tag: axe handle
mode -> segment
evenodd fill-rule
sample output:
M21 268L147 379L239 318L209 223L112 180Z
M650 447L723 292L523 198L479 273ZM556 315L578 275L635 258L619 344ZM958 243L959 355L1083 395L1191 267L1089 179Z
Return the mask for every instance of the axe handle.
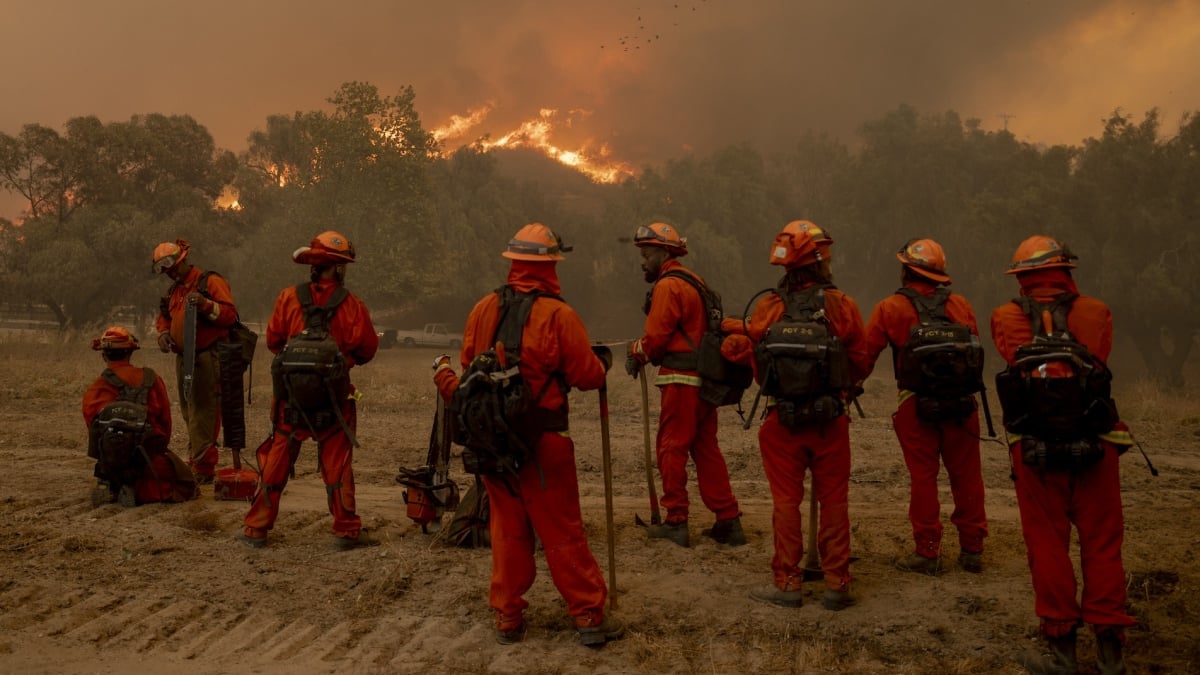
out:
M810 479L809 500L809 512L808 525L807 548L804 566L807 569L817 570L821 568L819 556L817 548L817 535L819 514L817 498L811 481Z
M648 386L646 378L646 370L643 363L639 368L639 378L641 385L642 414L645 457L644 461L651 509L651 524L658 524L662 522L654 477L653 449L650 431Z

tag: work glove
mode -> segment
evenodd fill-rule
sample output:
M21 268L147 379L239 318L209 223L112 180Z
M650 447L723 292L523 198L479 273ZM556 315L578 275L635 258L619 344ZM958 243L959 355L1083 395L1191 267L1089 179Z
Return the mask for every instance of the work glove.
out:
M206 316L211 314L215 304L198 292L194 291L187 296L186 300L189 305L196 305L198 313Z
M636 380L638 378L641 368L641 364L634 356L627 356L625 363L625 371Z
M175 345L175 344L168 330L158 334L157 339L158 346L163 353L167 353L171 351Z
M613 355L612 351L609 347L601 345L592 345L592 350L597 357L601 360L606 374L609 370L613 362Z
M439 367L443 365L450 366L451 362L451 356L447 354L441 354L434 358L433 362L432 367L435 371L439 370Z

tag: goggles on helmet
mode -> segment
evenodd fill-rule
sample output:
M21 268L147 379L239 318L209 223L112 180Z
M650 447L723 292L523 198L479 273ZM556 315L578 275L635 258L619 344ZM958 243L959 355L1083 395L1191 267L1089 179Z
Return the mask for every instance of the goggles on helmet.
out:
M1078 256L1070 252L1069 248L1065 244L1061 244L1061 248L1052 249L1039 254L1014 263L1010 267L1010 271L1017 271L1025 269L1039 267L1048 263L1070 263L1070 261L1077 260Z
M171 255L165 256L154 261L152 269L156 273L162 273L174 267L180 260L182 252Z

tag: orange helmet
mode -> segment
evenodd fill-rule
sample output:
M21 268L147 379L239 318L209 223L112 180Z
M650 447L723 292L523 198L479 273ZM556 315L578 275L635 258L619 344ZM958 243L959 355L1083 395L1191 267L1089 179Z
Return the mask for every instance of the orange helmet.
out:
M541 261L556 261L563 260L562 252L568 252L572 249L563 245L561 238L548 227L540 223L535 222L526 225L519 229L509 241L507 248L501 255L512 260Z
M946 259L943 249L936 241L927 238L910 240L897 252L897 259L913 272L938 284L947 284L951 282L951 278L946 272Z
M1018 274L1036 269L1065 268L1070 269L1076 267L1071 261L1078 257L1071 253L1065 244L1051 237L1043 235L1035 235L1024 240L1015 251L1012 264L1006 274Z
M308 246L301 247L294 251L292 255L294 262L301 264L316 265L336 265L355 262L355 250L353 244L341 234L335 231L325 231L315 236Z
M190 248L189 243L183 239L178 239L174 242L164 242L157 245L152 253L152 270L156 273L162 273L174 267L185 259Z
M771 247L769 258L770 265L783 265L787 270L830 259L829 250L833 240L823 229L809 221L798 220L787 223L783 229L776 237Z
M636 231L634 237L634 244L640 248L653 246L665 248L674 256L681 257L687 254L687 242L686 237L681 237L676 227L660 222L656 222L646 226L639 227Z
M139 348L137 339L125 328L121 326L114 326L106 329L101 336L93 340L92 345L92 350L121 349L135 350Z

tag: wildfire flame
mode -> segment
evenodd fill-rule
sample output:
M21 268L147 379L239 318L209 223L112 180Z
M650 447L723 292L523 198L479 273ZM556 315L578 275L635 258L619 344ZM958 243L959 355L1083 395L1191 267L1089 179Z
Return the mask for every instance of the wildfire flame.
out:
M536 118L524 121L515 129L493 140L486 138L479 139L475 142L484 152L497 148L530 148L538 150L550 158L587 175L593 182L606 183L615 183L636 173L631 165L612 158L610 148L605 144L594 144L589 141L579 148L571 150L560 147L550 141L558 115L558 109L542 108ZM490 102L464 115L453 115L445 125L432 130L433 137L444 145L451 140L464 138L469 131L483 122L495 105ZM566 117L565 126L571 126L575 118L589 114L583 110L574 110Z

